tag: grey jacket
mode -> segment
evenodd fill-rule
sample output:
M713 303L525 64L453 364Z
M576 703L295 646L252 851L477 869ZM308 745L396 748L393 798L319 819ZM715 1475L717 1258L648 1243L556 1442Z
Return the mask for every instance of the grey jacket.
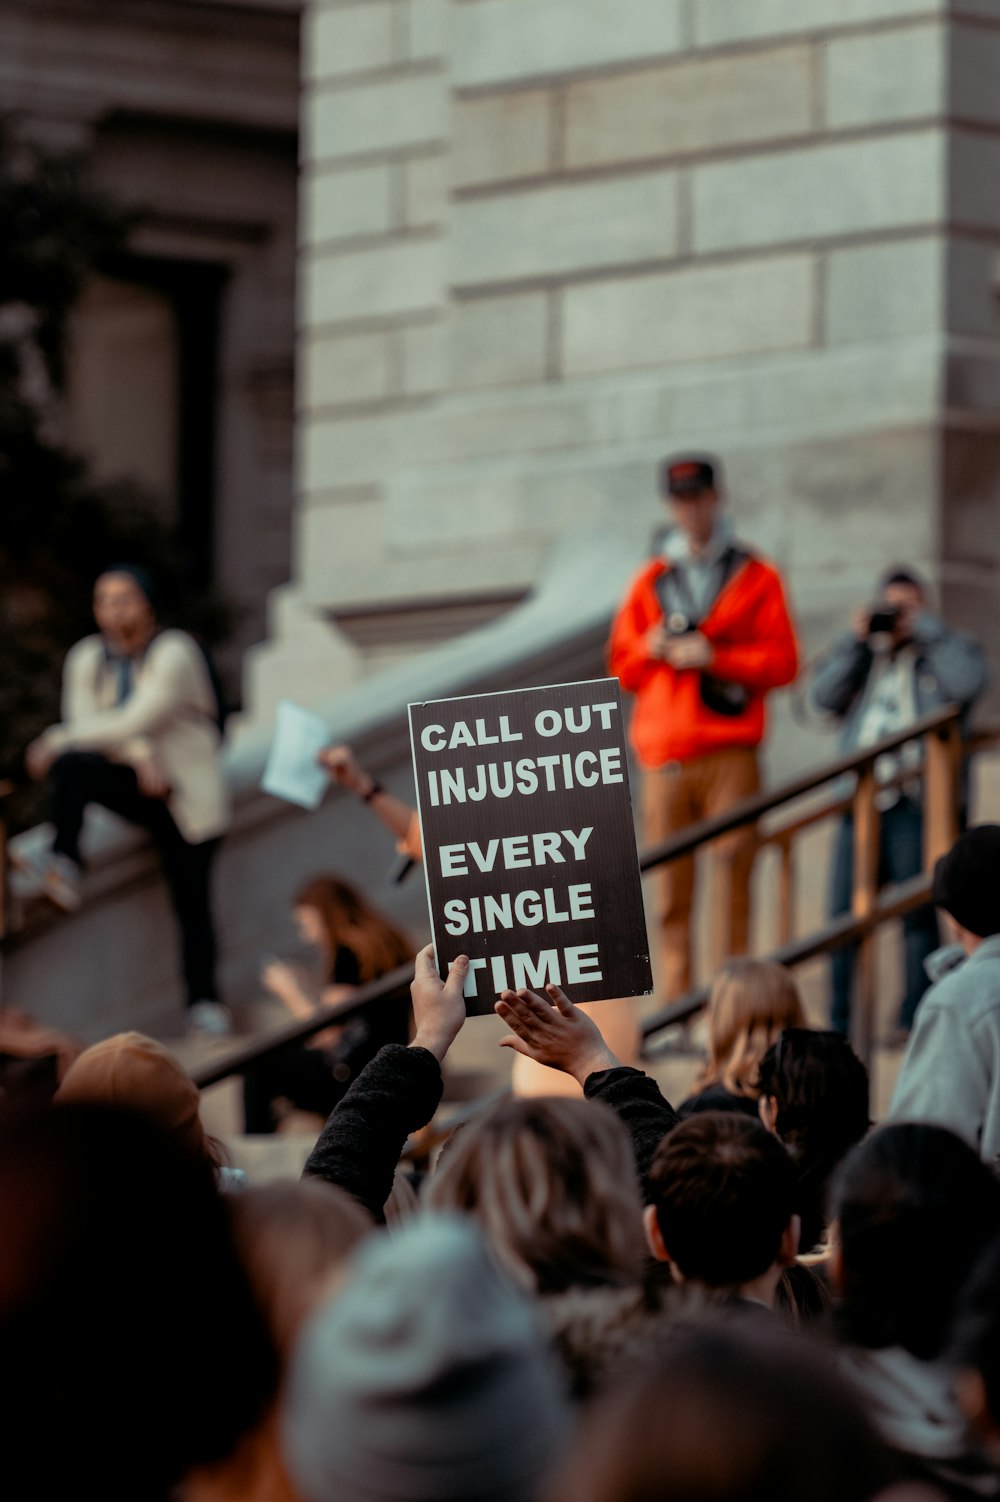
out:
M926 611L917 616L913 637L917 652L915 692L918 718L954 702L968 712L986 687L988 676L983 650L971 635L951 629ZM837 639L818 661L813 674L811 696L816 706L843 721L839 747L846 754L856 749L867 682L875 658L870 645L849 631Z
M969 1142L985 1161L991 1162L1000 1151L1000 934L984 940L976 950L931 987L921 1002L888 1115L888 1120L930 1122L948 1127Z

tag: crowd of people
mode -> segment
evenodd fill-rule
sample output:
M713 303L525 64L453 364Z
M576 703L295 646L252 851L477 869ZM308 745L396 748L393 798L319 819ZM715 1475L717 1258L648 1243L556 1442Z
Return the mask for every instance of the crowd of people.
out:
M793 977L777 964L745 957L752 847L741 836L714 853L727 868L726 902L718 915L726 960L710 986L704 1066L689 1097L672 1104L635 1061L634 1002L610 1002L621 1029L556 988L505 990L495 1001L508 1049L535 1083L472 1109L418 1176L407 1167L406 1146L437 1117L448 1056L466 1021L464 955L440 978L431 945L420 952L347 881L324 875L297 889L291 914L316 961L314 974L268 959L261 984L298 1020L410 965L413 983L343 1023L261 1058L243 1081L246 1130L270 1133L290 1105L325 1117L299 1181L250 1187L201 1123L199 1091L166 1047L135 1032L108 1038L58 1065L58 1089L9 1090L0 1100L0 1396L6 1495L47 1500L93 1490L107 1502L452 1502L971 1502L1000 1492L1000 824L969 827L934 867L933 904L906 927L901 1027L912 1032L887 1121L872 1123L868 1073L848 1041L851 953L835 970L832 1029L811 1028ZM158 626L152 580L123 564L97 581L97 632L70 655L63 720L26 749L28 775L52 778L54 843L20 883L70 911L80 903L82 811L99 801L151 832L175 903L192 1023L217 1035L232 1023L217 987L208 876L227 813L217 765L221 731L210 666L191 639ZM756 787L766 692L794 678L799 654L778 571L732 537L716 461L686 457L664 465L661 484L674 524L629 592L612 632L611 667L637 699L633 728L650 840L725 808ZM986 681L980 648L930 617L922 581L898 568L815 671L815 699L842 722L845 748L872 746L939 702L970 708ZM921 767L901 754L879 769L884 879L919 870ZM681 861L661 883L661 967L671 996L689 987L693 869ZM423 854L415 815L340 747L322 753L331 776L372 808L414 862ZM842 904L844 825L830 900ZM938 948L939 913L952 942Z
M709 1011L711 1054L698 1090L675 1110L651 1076L618 1060L593 1019L558 989L505 991L495 1005L508 1030L501 1044L577 1084L576 1096L501 1097L475 1111L450 1135L423 1181L398 1193L403 1148L438 1112L447 1057L466 1020L464 956L441 981L430 945L415 957L410 1039L382 1043L339 1095L298 1180L249 1188L201 1125L198 1092L165 1047L132 1033L98 1043L76 1058L51 1102L26 1094L0 1101L0 1401L5 1416L4 1479L11 1498L53 1498L92 1488L112 1502L578 1502L757 1502L757 1498L924 1502L1000 1497L1000 1182L990 1146L908 1109L902 1089L885 1125L871 1125L867 1072L842 1034L808 1029L791 977L758 961L729 964L716 980ZM937 899L964 912L966 873L944 859ZM1000 892L989 925L1000 938Z

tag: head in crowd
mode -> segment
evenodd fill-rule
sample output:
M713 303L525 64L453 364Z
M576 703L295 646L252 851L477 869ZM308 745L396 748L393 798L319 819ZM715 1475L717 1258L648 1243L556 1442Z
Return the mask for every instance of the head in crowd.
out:
M701 455L677 455L662 461L659 471L659 491L668 506L671 522L699 549L712 538L718 510L724 498L721 466L717 458Z
M773 962L741 958L729 962L720 969L713 982L707 1013L707 1060L698 1082L700 1087L718 1083L733 1094L756 1098L758 1068L763 1055L784 1029L804 1027L805 1019L798 990L788 971Z
M952 1338L951 1358L958 1371L956 1385L961 1406L985 1447L994 1467L1000 1469L1000 1237L992 1242L979 1262L962 1295Z
M783 1032L761 1061L758 1077L762 1119L786 1145L798 1170L799 1206L802 1222L801 1250L808 1251L822 1240L826 1227L826 1202L830 1177L846 1153L865 1136L871 1123L868 1072L842 1033L791 1028Z
M101 1104L141 1113L156 1123L181 1149L195 1156L207 1156L215 1164L221 1160L221 1147L203 1131L200 1115L200 1092L174 1056L161 1043L138 1032L126 1032L109 1037L83 1051L68 1070L55 1097L57 1104Z
M467 1219L432 1214L419 1217L394 1237L374 1236L360 1249L349 1283L309 1321L294 1360L284 1416L285 1453L295 1485L305 1502L536 1502L549 1469L560 1460L566 1433L565 1400L533 1312L523 1294L502 1275L478 1227Z
M644 1211L649 1246L657 1259L669 1262L675 1279L728 1290L772 1304L780 1272L793 1261L799 1246L799 1222L796 1213L796 1177L792 1161L782 1144L759 1123L734 1112L708 1112L686 1119L668 1133L657 1150L647 1178L652 1203Z
M502 1100L458 1132L423 1197L434 1208L471 1214L481 1223L499 1259L519 1281L544 1293L562 1292L570 1287L633 1282L640 1275L645 1255L642 1231L642 1207L632 1146L626 1129L612 1111L597 1102L539 1097Z
M968 951L977 946L979 941L1000 933L1000 824L981 824L965 831L949 851L936 862L933 880L933 902L950 916L958 931L958 937Z
M9 1105L0 1110L0 1407L4 1415L3 1482L6 1496L64 1497L94 1494L109 1502L161 1502L190 1467L222 1460L257 1422L273 1396L277 1378L276 1356L234 1245L226 1209L206 1160L186 1152L144 1115L81 1104L18 1112Z
M256 1296L282 1357L287 1360L304 1319L331 1287L355 1247L374 1229L369 1216L350 1195L323 1180L309 1178L298 1181L280 1181L252 1188L234 1197L231 1206L234 1234Z
M404 933L367 902L359 890L346 881L331 875L320 875L308 881L297 893L294 902L295 919L301 935L305 941L318 948L330 973L338 950L347 949L357 959L359 983L367 983L414 959L414 947Z
M128 653L144 646L155 632L157 593L154 580L146 570L137 565L122 563L110 566L94 581L93 612L97 627L112 650Z
M1000 1233L1000 1183L967 1144L945 1128L925 1124L890 1124L871 1134L846 1157L834 1180L830 1210L837 1223L832 1275L840 1297L839 1317L847 1343L871 1349L899 1346L924 1362L938 1358L946 1345L959 1294L967 1277L991 1239Z
M821 1351L782 1332L710 1324L672 1332L654 1366L634 1372L590 1415L555 1498L557 1502L648 1502L665 1497L689 1502L867 1502L883 1489L891 1475L887 1459L858 1401L830 1367Z

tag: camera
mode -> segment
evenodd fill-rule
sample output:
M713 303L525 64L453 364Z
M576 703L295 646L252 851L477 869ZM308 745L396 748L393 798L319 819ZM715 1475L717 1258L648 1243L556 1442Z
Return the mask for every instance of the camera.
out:
M869 636L884 633L892 633L897 629L901 616L899 607L887 605L879 601L872 609L869 620L868 631Z

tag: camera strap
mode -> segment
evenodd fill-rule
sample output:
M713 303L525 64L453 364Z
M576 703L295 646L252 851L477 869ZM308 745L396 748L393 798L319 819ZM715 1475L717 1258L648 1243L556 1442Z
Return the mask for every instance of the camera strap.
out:
M684 564L673 563L658 576L655 585L656 593L663 612L664 622L671 634L681 634L698 629L735 573L752 556L745 550L730 544L718 562L716 587L706 608L700 613L694 600Z

